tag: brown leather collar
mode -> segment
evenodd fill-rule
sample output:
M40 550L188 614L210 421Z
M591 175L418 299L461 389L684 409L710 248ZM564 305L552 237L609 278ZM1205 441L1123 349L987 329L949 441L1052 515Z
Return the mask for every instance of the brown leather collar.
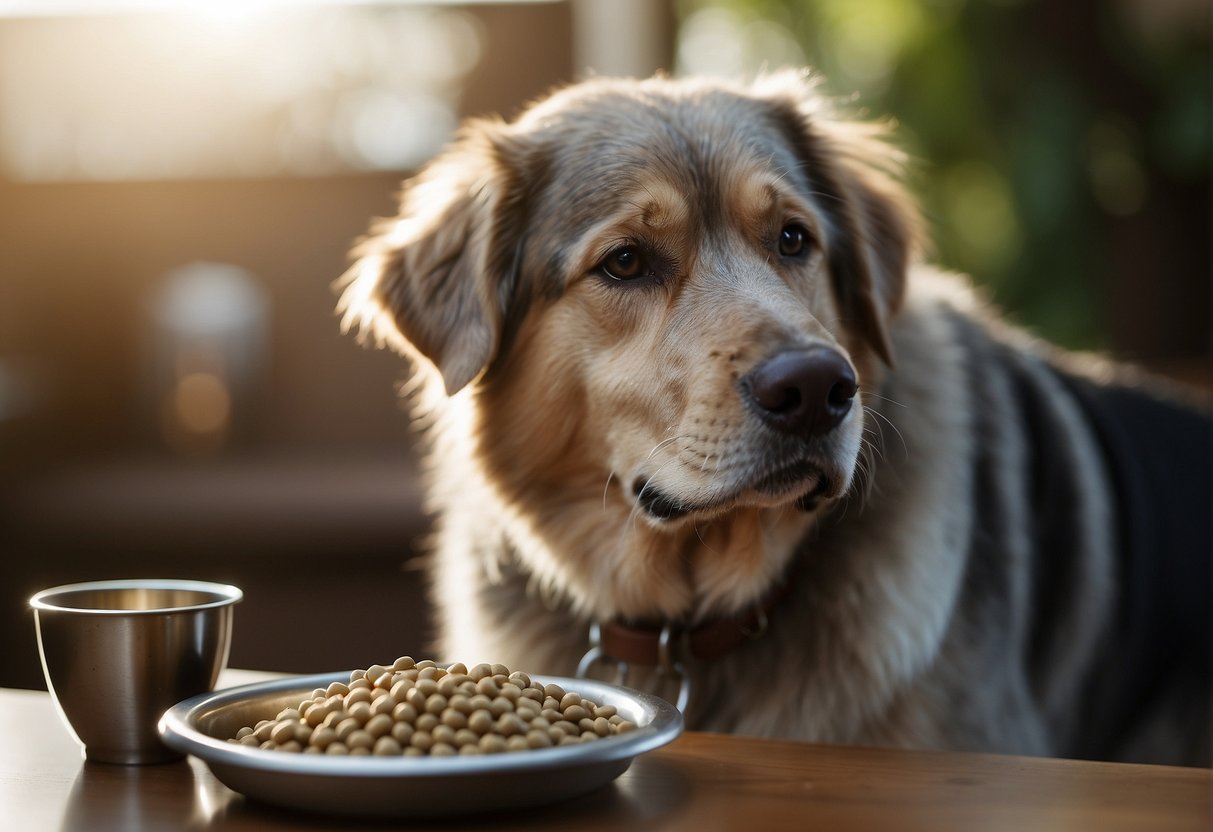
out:
M713 618L688 628L671 624L614 620L600 625L600 648L603 659L630 664L657 666L662 664L662 635L668 626L669 645L680 646L681 656L704 660L718 659L743 643L761 635L766 630L768 614L788 592L788 581L782 580L761 600L748 608L733 615Z

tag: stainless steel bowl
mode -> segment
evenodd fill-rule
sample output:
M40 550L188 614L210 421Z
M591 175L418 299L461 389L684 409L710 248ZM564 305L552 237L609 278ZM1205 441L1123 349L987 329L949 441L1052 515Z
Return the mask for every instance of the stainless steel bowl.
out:
M83 746L87 759L102 762L140 764L178 759L182 754L161 744L156 723L166 708L183 699L212 689L229 655L232 624L232 605L242 599L242 591L230 585L184 580L117 580L65 585L36 593L29 602L34 611L40 655L48 687L66 725Z
M629 733L577 745L481 756L429 757L342 757L270 751L226 741L242 727L273 718L284 708L296 706L316 689L349 679L348 672L315 676L294 677L205 694L179 704L165 714L159 726L166 744L203 759L217 778L232 789L254 799L289 808L341 815L410 818L449 816L536 805L574 797L606 784L625 771L636 756L672 742L682 732L683 718L674 706L654 696L591 680L533 676L544 683L554 683L601 704L611 704L640 727Z

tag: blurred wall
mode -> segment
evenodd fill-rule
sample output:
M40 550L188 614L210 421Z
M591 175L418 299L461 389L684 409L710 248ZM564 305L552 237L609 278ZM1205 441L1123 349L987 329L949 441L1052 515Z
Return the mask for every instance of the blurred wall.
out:
M81 580L144 576L204 578L234 582L247 591L239 611L231 661L236 666L323 672L427 651L429 611L415 558L428 523L420 508L421 481L397 387L407 371L400 357L362 348L339 332L332 282L346 269L348 250L373 217L390 215L404 168L385 169L333 155L326 172L208 173L229 164L241 141L220 135L197 151L221 145L223 154L185 159L197 169L187 175L120 178L22 175L23 168L0 168L0 565L0 685L42 685L27 598L40 587ZM266 299L264 360L246 400L232 403L235 423L219 445L184 454L161 431L162 404L148 393L149 352L154 333L148 306L169 272L198 261L242 268ZM456 116L515 111L525 101L574 76L572 7L568 2L473 4L448 10L476 39L476 64L457 81L443 80ZM90 23L117 37L120 19L0 19L0 51L10 58L35 36L42 50L88 34ZM60 71L2 63L11 74L0 78L0 143L6 135L4 93ZM48 121L58 110L24 96L58 132L49 135L34 171L58 170L45 154L81 123ZM408 31L424 9L370 9ZM332 56L334 83L361 69ZM249 93L232 92L231 107L257 114ZM154 128L163 122L136 101L123 102ZM171 20L136 20L137 32L166 30ZM354 102L381 100L352 88ZM271 131L280 122L267 117L254 123ZM266 136L247 134L250 149Z

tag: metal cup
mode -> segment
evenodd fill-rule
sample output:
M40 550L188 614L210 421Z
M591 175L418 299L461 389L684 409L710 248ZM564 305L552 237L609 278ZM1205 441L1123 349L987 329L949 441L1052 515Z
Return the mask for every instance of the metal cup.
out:
M181 700L212 690L229 654L234 604L243 598L242 590L230 585L186 580L115 580L66 585L37 592L29 602L34 611L41 659L48 688L65 723L82 746L87 760L110 763L139 764L170 761L183 756L160 743L156 724L164 711Z

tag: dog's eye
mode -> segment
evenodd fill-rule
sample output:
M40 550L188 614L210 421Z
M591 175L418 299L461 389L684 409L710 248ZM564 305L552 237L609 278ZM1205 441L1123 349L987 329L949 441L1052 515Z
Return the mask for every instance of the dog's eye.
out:
M643 276L647 272L644 260L637 246L625 245L610 252L601 265L602 271L609 277L616 280L624 281Z
M783 227L779 235L778 248L781 255L787 257L795 257L807 252L810 242L808 232L801 226L797 224L790 224Z

